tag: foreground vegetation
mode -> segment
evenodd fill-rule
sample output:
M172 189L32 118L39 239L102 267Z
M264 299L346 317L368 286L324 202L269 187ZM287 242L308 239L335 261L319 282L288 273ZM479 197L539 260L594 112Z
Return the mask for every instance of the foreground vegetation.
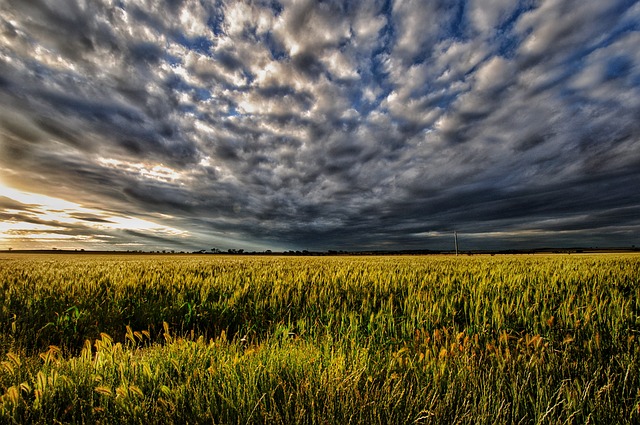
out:
M324 258L200 256L58 256L6 254L0 257L0 423L145 423L306 424L505 423L640 423L640 255L589 255L466 257L341 257Z

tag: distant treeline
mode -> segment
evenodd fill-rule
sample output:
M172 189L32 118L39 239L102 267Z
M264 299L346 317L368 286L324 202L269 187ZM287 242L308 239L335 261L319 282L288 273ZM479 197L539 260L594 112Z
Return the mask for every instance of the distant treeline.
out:
M187 255L191 254L204 255L253 255L294 256L338 256L343 255L368 256L379 255L383 256L394 255L456 255L455 250L408 249L404 250L355 250L351 251L343 250L312 251L306 250L297 250L275 251L270 250L260 251L246 251L242 249L235 249L221 250L217 249L190 251L166 250L129 250L125 251L113 250L58 249L20 250L0 250L5 253L42 254L160 254L182 254ZM535 254L562 254L585 253L611 253L640 252L640 247L633 246L629 247L609 247L605 248L593 247L544 248L522 249L482 250L469 250L459 251L458 255Z

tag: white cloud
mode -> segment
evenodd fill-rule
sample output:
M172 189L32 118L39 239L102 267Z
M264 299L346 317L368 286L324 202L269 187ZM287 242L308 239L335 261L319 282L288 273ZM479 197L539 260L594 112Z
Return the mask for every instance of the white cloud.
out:
M258 35L264 34L271 30L275 18L271 10L247 2L239 1L237 2L231 2L227 7L225 11L225 20L226 34L233 38L241 36L243 31L248 27L255 29Z
M331 74L340 79L354 79L358 77L357 66L354 60L354 58L347 55L336 49L330 49L332 50L327 50L320 56L320 60L326 67Z
M179 30L184 33L188 37L192 38L201 37L209 37L213 36L212 32L207 24L208 15L206 11L199 0L184 0L181 9L178 14Z
M436 41L442 26L447 23L450 18L446 12L446 7L437 1L424 2L419 0L399 0L393 3L393 20L397 35L396 43L393 48L393 54L408 62L412 61L417 55L431 51Z
M595 50L584 59L582 69L572 79L572 87L584 91L584 93L601 99L628 98L628 102L633 100L630 92L638 91L637 85L633 82L640 78L640 50L635 48L640 42L640 32L630 32L613 43Z
M469 4L469 14L470 20L477 30L483 33L489 33L506 20L515 10L518 6L518 2L511 0L472 0Z
M290 55L293 56L308 52L318 52L325 48L336 47L343 41L350 37L350 27L348 19L342 16L336 5L327 2L318 5L311 0L299 1L284 2L284 10L274 23L273 32L276 37L285 47Z
M435 57L436 61L435 68L438 75L439 82L446 83L450 83L464 79L466 74L483 61L489 53L489 51L484 41L475 39L467 42L461 42L453 40L444 40L437 45Z
M510 61L496 56L485 62L475 74L476 81L475 90L488 91L499 89L510 84L514 80L516 69L514 64Z
M527 36L519 47L519 53L525 57L547 55L550 63L555 52L562 52L566 49L573 49L579 46L585 48L603 41L603 32L610 28L612 15L611 9L619 6L610 2L550 0L546 0L538 7L524 14L515 26L517 33Z
M374 1L363 1L358 4L358 9L355 15L351 26L354 37L354 43L357 49L367 51L371 50L380 43L379 36L380 32L387 24L387 20L385 16L380 13L381 6Z

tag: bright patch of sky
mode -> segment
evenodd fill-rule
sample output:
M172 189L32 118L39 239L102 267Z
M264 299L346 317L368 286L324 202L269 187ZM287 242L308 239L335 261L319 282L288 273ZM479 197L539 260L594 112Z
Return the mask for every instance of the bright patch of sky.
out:
M45 195L20 191L4 186L0 186L0 193L2 193L3 218L0 222L0 242L8 248L25 249L51 249L52 245L57 248L80 249L87 247L103 250L107 241L114 249L133 245L125 240L117 241L117 234L121 231L131 229L160 237L186 239L192 236L187 232L135 217L128 217L83 207L75 203ZM7 203L15 203L14 209Z

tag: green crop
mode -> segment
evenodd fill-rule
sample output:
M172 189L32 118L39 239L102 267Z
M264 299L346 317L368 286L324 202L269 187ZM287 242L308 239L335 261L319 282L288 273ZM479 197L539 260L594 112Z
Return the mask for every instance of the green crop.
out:
M44 255L4 254L0 261L0 423L183 423L268 424L551 423L640 423L640 255L602 255L305 257L81 255Z

